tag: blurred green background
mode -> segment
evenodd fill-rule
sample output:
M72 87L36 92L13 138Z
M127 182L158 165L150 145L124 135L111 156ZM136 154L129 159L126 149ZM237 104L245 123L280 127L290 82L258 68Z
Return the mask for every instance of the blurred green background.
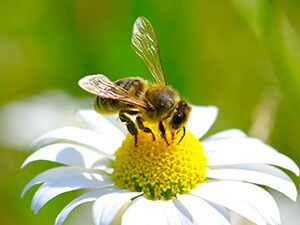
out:
M8 1L0 0L0 118L1 123L0 162L0 224L17 225L53 224L57 213L79 193L70 193L58 197L49 203L36 215L30 210L30 203L35 188L25 195L24 199L20 199L20 193L27 182L42 170L54 164L34 163L21 171L19 166L30 153L28 148L31 138L41 135L40 130L46 131L53 127L65 125L63 118L48 122L46 117L52 115L54 109L56 117L70 118L75 110L83 107L91 107L93 99L76 84L85 75L102 73L114 80L130 76L140 76L146 79L152 79L146 66L130 47L131 27L138 16L145 16L153 25L158 38L164 70L169 84L174 87L193 104L206 105L215 105L219 107L219 116L209 134L231 128L239 128L250 135L261 139L295 160L300 166L300 0L210 0L188 1L179 0L155 1L127 0L123 1L79 0L12 0ZM43 128L33 133L29 116ZM19 142L23 136L30 137L27 144ZM66 224L74 224L76 209L72 219L67 220ZM65 124L70 125L77 123L70 120ZM59 94L53 94L51 90L59 90ZM299 180L292 176L299 188ZM39 110L39 104L43 110Z

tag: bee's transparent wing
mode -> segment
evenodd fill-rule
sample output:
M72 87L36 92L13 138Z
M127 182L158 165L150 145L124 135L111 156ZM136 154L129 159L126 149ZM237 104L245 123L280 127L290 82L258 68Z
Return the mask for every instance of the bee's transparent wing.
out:
M161 63L159 48L156 36L153 28L149 21L144 17L139 17L135 22L133 28L131 40L132 44L131 45L135 51L143 60L147 65L152 74L158 83L167 85L163 70Z
M128 91L125 89L117 85L111 81L106 76L99 74L97 75L90 75L83 78L78 82L79 86L85 90L86 91L98 96L109 99L113 99L142 108L146 108L147 107L145 103L134 96L129 95Z

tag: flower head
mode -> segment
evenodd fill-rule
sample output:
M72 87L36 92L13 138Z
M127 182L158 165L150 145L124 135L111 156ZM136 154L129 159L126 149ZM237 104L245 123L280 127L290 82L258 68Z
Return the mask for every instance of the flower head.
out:
M32 201L32 209L36 212L45 204L58 195L72 190L85 189L86 192L74 200L61 211L55 220L56 225L62 224L71 211L77 206L84 203L93 201L93 220L96 225L109 224L115 223L125 225L164 224L231 224L226 208L235 211L256 224L280 224L279 210L273 197L265 190L256 184L272 188L284 194L291 199L296 200L297 192L293 182L279 167L289 170L299 176L299 168L292 160L259 140L246 136L242 131L234 129L221 132L203 140L199 141L215 120L217 113L217 108L212 106L205 107L193 106L187 126L187 133L179 144L180 134L174 137L167 133L170 145L160 138L153 141L152 136L146 133L139 132L137 147L134 139L114 117L104 117L91 110L82 111L78 112L97 132L76 128L61 128L50 132L35 141L32 146L39 149L26 159L22 167L34 161L41 160L53 161L66 165L47 170L37 176L27 184L22 193L22 197L28 189L37 184L43 183L36 192ZM157 138L160 132L153 124L147 124L152 130Z
M146 133L140 132L137 140L141 140L135 148L134 143L134 139L132 135L128 134L120 147L115 153L116 158L112 163L113 172L112 179L119 188L142 192L145 197L152 200L159 200L161 199L168 200L174 197L179 193L186 193L198 184L205 180L205 165L207 159L204 155L203 149L199 140L194 137L192 133L188 132L180 143L178 143L181 137L179 134L173 140L170 133L167 138L172 140L169 145L167 145L164 139L159 137L160 133L157 126L149 124L146 126L151 128L157 138L154 142L151 136Z

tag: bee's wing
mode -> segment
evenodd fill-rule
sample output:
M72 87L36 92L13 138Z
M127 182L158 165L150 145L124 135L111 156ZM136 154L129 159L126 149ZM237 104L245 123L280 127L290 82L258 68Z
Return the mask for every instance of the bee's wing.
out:
M147 107L145 103L134 96L130 95L129 94L127 90L117 85L111 81L105 76L100 74L96 75L90 75L83 78L78 82L79 86L88 92L92 93L92 94L105 98L118 100L118 101L126 103L137 106L138 107L145 108Z
M153 28L149 21L144 17L140 17L134 22L131 40L132 44L131 45L135 51L143 60L147 65L152 74L158 83L167 85L163 70L161 63L159 48L156 36Z

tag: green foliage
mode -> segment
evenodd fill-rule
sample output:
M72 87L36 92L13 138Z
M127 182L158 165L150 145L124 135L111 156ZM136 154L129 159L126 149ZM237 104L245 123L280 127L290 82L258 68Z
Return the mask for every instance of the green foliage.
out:
M62 1L54 0L0 1L0 106L11 101L49 89L62 89L78 97L90 96L78 87L77 83L84 75L102 73L114 80L129 76L138 76L153 80L146 66L130 47L130 36L133 23L138 16L145 16L154 27L158 39L164 69L168 83L174 87L193 104L216 105L221 109L218 119L209 134L228 128L240 128L251 135L262 138L277 149L293 158L300 166L300 146L299 141L300 125L300 3L295 0L247 0L149 1L129 0L125 1L71 0ZM70 201L74 195L53 200L35 216L30 210L30 202L33 192L28 193L22 201L19 197L23 186L42 169L36 165L19 172L19 166L29 153L3 148L0 142L1 171L0 176L0 224L53 224L58 211ZM266 129L259 129L260 125Z

